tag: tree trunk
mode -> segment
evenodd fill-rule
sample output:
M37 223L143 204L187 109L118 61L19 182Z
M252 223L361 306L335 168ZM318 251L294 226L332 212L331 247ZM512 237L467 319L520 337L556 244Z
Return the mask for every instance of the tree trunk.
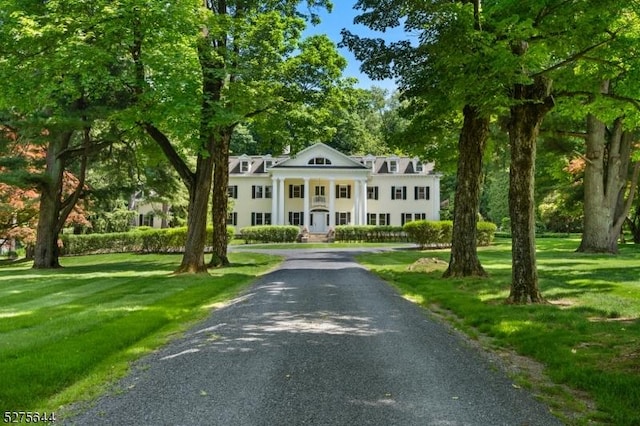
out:
M489 133L489 118L480 116L479 111L475 108L468 105L463 108L464 121L459 138L458 147L458 155L457 182L454 203L454 217L451 253L449 265L443 276L448 277L487 276L477 256L477 226L480 194L482 183L482 168L484 151Z
M52 135L46 151L46 164L44 174L39 185L40 197L39 214L34 252L34 259L33 268L42 269L60 268L58 240L61 229L60 220L60 213L62 209L62 197L65 162L64 158L61 154L68 146L72 136L71 131L60 135Z
M206 156L198 155L196 170L194 177L194 184L189 189L189 204L187 222L187 234L184 253L181 264L175 273L206 273L207 269L204 259L204 250L206 243L206 228L209 196L212 184L213 164L213 157L210 155Z
M554 105L550 95L551 81L538 75L532 85L515 85L514 90L514 99L515 103L510 112L509 135L511 154L509 197L509 208L511 221L512 243L512 279L510 295L507 302L516 304L539 303L544 301L539 290L536 261L534 184L536 145L540 125L546 114Z
M616 119L609 137L605 124L591 114L587 117L586 160L584 187L584 226L581 243L577 251L595 253L618 253L618 240L624 220L630 209L637 181L637 171L635 171L631 182L632 188L628 202L624 202L625 189L628 178L632 138L631 134L622 130L622 119Z
M228 242L226 227L228 212L228 190L229 168L229 146L233 129L225 128L219 132L219 137L214 150L214 159L215 163L214 178L214 182L212 194L212 213L213 227L212 256L209 266L213 267L228 266L230 265L227 254Z

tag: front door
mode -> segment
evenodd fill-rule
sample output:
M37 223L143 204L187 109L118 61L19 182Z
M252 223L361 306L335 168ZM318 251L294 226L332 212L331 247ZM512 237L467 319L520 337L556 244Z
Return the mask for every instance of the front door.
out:
M324 211L319 211L315 212L311 212L311 223L309 228L310 232L315 233L326 233L328 229L329 213Z

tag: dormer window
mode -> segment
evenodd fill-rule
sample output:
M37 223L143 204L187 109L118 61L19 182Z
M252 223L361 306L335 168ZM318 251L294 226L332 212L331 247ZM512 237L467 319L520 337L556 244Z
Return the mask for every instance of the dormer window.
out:
M332 165L331 160L328 159L323 157L317 157L310 159L308 163L310 165Z
M242 160L240 163L240 172L243 173L249 173L251 168L251 161L249 160Z
M363 158L363 164L369 169L373 170L375 166L376 157L370 154Z
M388 164L389 172L392 173L397 173L398 171L398 160L394 159L390 159Z
M413 160L415 173L423 173L424 169L424 166L422 162L417 158L416 158Z
M270 154L264 157L264 168L265 170L273 166L274 165L274 161Z

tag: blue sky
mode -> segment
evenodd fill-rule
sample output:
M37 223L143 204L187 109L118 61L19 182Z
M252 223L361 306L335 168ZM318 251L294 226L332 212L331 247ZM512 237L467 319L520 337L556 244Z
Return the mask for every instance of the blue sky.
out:
M346 28L355 34L365 37L380 37L389 40L397 40L403 33L401 29L397 28L384 33L374 32L362 25L357 25L353 23L354 18L362 11L353 9L356 0L335 0L332 12L330 14L323 10L320 15L322 22L316 26L309 26L305 34L327 34L336 44L340 42L342 38L339 32L344 28ZM345 76L351 76L356 77L359 81L358 87L369 88L373 86L381 87L387 89L391 92L396 88L395 83L391 80L372 80L365 74L359 71L360 63L347 48L340 48L339 51L348 61L348 65L345 71Z

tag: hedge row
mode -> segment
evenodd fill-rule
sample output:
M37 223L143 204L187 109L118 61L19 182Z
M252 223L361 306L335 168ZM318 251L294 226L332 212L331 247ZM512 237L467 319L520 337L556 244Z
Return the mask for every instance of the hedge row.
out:
M291 242L295 242L300 231L298 226L284 226L266 225L264 226L253 226L242 228L240 231L241 238L248 244L257 242L264 243L279 242L277 243Z
M61 236L62 244L61 255L80 255L85 254L108 253L140 252L145 253L166 253L183 251L187 237L187 227L161 229L145 228L141 227L129 232L98 234L85 234L81 235L65 234ZM227 227L227 234L230 241L236 232L233 227ZM213 230L210 226L207 230L207 241L212 241Z
M452 241L453 221L434 221L420 220L406 223L403 228L407 235L409 240L417 244L422 248L427 247L435 247L450 246ZM488 245L493 241L497 226L490 222L477 222L477 243L479 246Z
M409 222L402 227L394 226L373 226L369 225L355 226L336 226L335 231L335 241L350 242L412 242L417 244L421 247L443 247L451 245L453 226L453 221L433 221L422 220ZM493 240L497 227L491 222L478 222L477 227L478 233L477 237L478 245L489 245Z
M335 241L348 242L407 242L407 235L401 226L375 226L371 225L349 226L340 225L335 227Z

